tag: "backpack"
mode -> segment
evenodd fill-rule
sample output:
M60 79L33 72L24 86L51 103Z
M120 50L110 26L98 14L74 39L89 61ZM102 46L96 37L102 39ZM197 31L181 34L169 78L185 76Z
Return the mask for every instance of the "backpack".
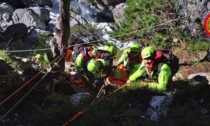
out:
M78 55L82 52L85 54L89 53L87 52L93 49L92 48L90 45L86 44L78 44L74 46L73 50L74 52L73 61L75 61Z
M109 59L113 59L113 58L110 52L103 50L97 50L96 53L96 58Z
M168 64L171 69L171 77L172 77L178 72L179 68L179 58L175 55L172 53L172 51L165 49L167 50L159 50L157 51L161 51L163 55L161 62L158 64L158 74L160 71L160 69L163 63L164 63Z

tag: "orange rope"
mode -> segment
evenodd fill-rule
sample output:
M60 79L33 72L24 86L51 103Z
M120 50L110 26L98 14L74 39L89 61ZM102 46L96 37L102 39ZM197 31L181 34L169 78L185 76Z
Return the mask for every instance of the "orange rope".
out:
M19 91L24 87L35 78L43 71L46 69L45 67L41 70L29 80L24 84L20 87L14 92L4 100L0 103L0 107L1 106L6 102ZM57 57L57 58L53 60L50 64L54 63L60 56Z
M82 115L84 115L84 113L86 109L82 110L84 111L80 111L67 122L64 124L63 125L63 126L67 126L69 123L73 121L77 118Z

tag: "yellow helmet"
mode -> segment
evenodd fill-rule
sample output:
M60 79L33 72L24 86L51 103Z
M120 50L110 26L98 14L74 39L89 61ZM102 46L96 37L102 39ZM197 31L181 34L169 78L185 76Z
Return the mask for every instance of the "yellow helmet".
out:
M154 47L150 46L146 47L142 50L141 55L143 59L148 58L152 56L154 56L156 51L155 51Z
M93 60L92 60L88 63L87 67L88 71L92 73L95 73L98 69L99 66L98 65L97 61Z

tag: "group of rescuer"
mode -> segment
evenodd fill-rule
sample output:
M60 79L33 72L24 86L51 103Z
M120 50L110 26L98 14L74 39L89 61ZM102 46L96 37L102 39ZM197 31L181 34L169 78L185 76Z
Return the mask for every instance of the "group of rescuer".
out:
M64 57L67 62L73 62L74 64L75 72L80 75L85 76L92 83L94 87L99 87L102 85L108 85L121 86L125 84L130 84L143 76L148 78L149 82L143 84L150 88L161 92L166 91L169 85L172 81L172 78L175 73L173 73L172 69L168 63L164 59L164 54L160 51L157 50L152 46L141 47L139 43L135 43L123 51L122 55L118 60L117 65L113 66L113 61L116 57L117 53L117 48L113 45L110 44L106 45L98 46L86 44L78 44L71 49L67 49ZM38 54L31 59L34 61L39 61L43 66L49 67L50 60L46 54Z

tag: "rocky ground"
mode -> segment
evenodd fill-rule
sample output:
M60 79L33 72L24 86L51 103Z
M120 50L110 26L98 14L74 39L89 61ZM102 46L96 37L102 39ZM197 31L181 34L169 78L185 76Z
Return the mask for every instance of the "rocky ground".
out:
M177 75L179 80L186 80L191 77L196 75L205 76L208 81L210 82L210 62L204 61L206 62L198 62L205 57L206 53L207 52L201 52L198 54L190 54L185 51L180 47L177 48L173 48L173 52L179 57L180 63L180 68ZM36 74L33 70L29 69L32 65L33 63L28 59L24 59L18 58L20 62L18 63L21 63L17 65L13 65L12 68L19 72L23 71L21 69L29 70L22 74L26 75L27 72L29 74L26 76L17 75L13 77L11 73L9 73L6 75L0 77L1 81L1 92L5 92L4 96L1 96L1 98L10 95L12 92L12 90L16 90L24 80L28 80L29 79L34 75ZM39 88L34 91L35 92L39 92L38 94L40 95L39 100L35 99L33 99L38 97L34 95L37 93L32 93L33 100L31 101L36 102L38 103L35 104L42 104L38 102L42 102L41 101L40 98L44 100L44 96L53 91L54 91L70 95L73 94L68 91L72 90L72 86L67 88L68 83L66 80L70 79L69 78L65 78L65 79L59 77L59 73L55 74L53 73L46 77L40 85L39 83ZM6 117L6 119L0 124L8 124L6 120L10 120L16 113L15 113L10 116ZM66 66L66 70L69 74L69 66L72 65L67 63ZM18 122L14 120L13 120L12 121L14 125ZM65 81L58 82L56 81L60 79ZM34 85L35 82L32 81L30 84ZM57 85L51 85L56 83L54 83L54 82L58 83L59 84ZM2 87L6 85L10 85L6 87ZM7 109L12 107L10 106L12 105L8 105L11 107L5 108ZM38 79L42 78L39 75ZM60 85L59 83L63 83L63 85ZM32 88L29 86L25 88ZM9 99L9 104L12 104L11 103ZM7 111L5 111L1 113L5 113ZM11 90L10 91L6 91L7 88L7 90ZM3 88L6 88L4 91ZM59 90L54 90L54 89L58 89ZM16 85L12 85L15 84L16 82ZM20 110L18 109L19 110L14 110L16 111ZM34 80L37 81L37 79ZM14 102L13 99L12 102ZM28 109L31 110L31 108ZM51 86L56 86L54 87ZM19 114L18 117L19 119Z

